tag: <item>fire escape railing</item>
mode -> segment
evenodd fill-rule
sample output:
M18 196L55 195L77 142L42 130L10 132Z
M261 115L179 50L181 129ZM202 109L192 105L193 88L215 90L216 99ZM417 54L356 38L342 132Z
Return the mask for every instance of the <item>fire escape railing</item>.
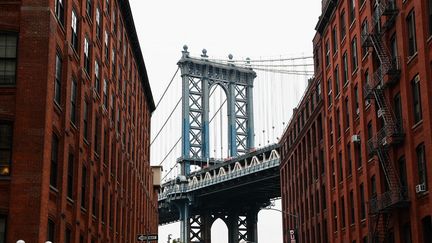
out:
M365 99L371 99L375 100L378 115L383 121L383 126L367 143L368 153L377 155L381 168L386 180L388 190L381 194L374 196L369 202L370 224L369 222L370 241L375 243L384 241L386 237L389 222L390 212L395 208L404 208L408 203L407 189L402 187L399 177L394 164L389 155L389 151L391 146L402 142L404 137L402 129L396 119L392 109L386 96L385 89L399 81L400 75L400 58L396 56L391 55L385 43L382 39L386 31L393 27L398 12L394 0L377 0L374 7L374 12L371 23L367 26L363 27L361 38L362 47L372 47L379 61L379 66L363 86ZM381 19L385 20L385 24L381 24Z

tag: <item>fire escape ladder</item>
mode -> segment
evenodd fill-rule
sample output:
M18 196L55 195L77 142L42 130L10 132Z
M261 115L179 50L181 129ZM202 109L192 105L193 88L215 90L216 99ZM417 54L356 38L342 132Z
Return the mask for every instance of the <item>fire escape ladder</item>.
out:
M392 109L391 109L385 96L384 90L380 88L376 88L373 92L375 100L378 110L378 117L382 117L384 121L384 127L382 128L384 137L381 139L387 139L387 137L393 137L399 134L399 128L397 125L395 116ZM381 142L385 143L388 141L382 141Z
M370 235L369 242L372 243L378 243L385 242L385 240L389 231L389 225L391 214L387 213L379 213L370 216L371 222Z

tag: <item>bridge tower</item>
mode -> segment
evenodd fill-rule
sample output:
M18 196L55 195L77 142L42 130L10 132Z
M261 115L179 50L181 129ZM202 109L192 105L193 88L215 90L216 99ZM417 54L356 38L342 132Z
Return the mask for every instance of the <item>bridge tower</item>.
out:
M228 155L233 157L247 153L254 145L253 98L253 84L256 74L251 68L247 68L235 66L230 54L228 64L216 62L209 60L205 48L202 52L201 59L189 56L188 48L185 44L182 53L182 57L178 63L182 78L182 156L180 160L182 175L187 178L190 173L190 166L208 164L210 159L209 139L209 101L211 88L215 85L220 85L226 94L228 110ZM192 215L190 208L193 203L193 198L176 203L180 213L181 227L181 240L185 243L193 242L210 243L210 230L216 216L211 212L201 212L197 215ZM229 234L229 243L237 243L241 240L246 240L257 243L257 218L258 208L252 207L246 215L239 215L239 210L231 209L230 213L222 218L228 226Z

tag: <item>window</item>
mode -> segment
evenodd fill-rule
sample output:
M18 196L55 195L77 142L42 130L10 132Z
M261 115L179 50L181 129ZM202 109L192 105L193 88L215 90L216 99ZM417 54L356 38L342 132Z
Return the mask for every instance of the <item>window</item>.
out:
M107 109L108 107L108 83L106 79L104 79L103 94L103 100L104 108Z
M86 100L84 101L83 112L83 134L85 140L88 140L88 132L89 134L88 127L88 111L89 113L88 101Z
M71 229L68 227L66 227L65 232L65 243L71 243L71 239L72 235Z
M361 206L360 211L360 215L362 220L366 218L366 209L365 200L364 187L363 183L361 184L360 185L360 204Z
M86 199L87 181L87 169L85 165L83 164L82 170L81 181L81 207L85 209L86 207Z
M92 1L94 0L86 0L86 12L87 16L91 18L92 16L92 8L93 4Z
M407 224L403 225L402 233L402 237L404 241L402 242L407 243L412 243L411 236L411 232L410 223L405 223Z
M343 229L346 225L345 216L345 201L343 196L342 195L340 208L341 210L341 219L342 227Z
M95 89L97 94L99 95L100 89L100 75L99 64L96 60L95 62Z
M72 31L71 38L71 45L75 52L77 52L78 48L78 22L77 15L75 10L72 10L71 21L71 27Z
M354 88L354 92L355 104L356 115L359 115L359 104L358 100L359 101L358 87L357 83Z
M112 67L111 71L112 73L112 77L114 78L116 74L116 51L113 47L111 54L113 55L111 55Z
M340 138L341 134L341 127L340 114L339 107L336 112L336 116L337 128L337 138Z
M335 93L336 97L339 95L340 91L339 73L338 69L338 65L336 65L334 72L335 88Z
M350 0L349 5L350 17L349 15L350 21L350 23L354 22L355 18L355 1L357 0Z
M53 220L49 219L48 218L47 233L47 240L53 242L54 242L55 232L55 224Z
M332 120L330 117L329 123L330 137L330 146L334 145L333 144L333 125Z
M347 154L348 168L348 175L351 176L352 174L352 165L351 152L351 148L350 143L348 143L346 149Z
M432 34L432 1L430 0L427 1L428 7L427 12L428 18L428 22L429 36L431 36Z
M327 39L325 46L326 52L325 56L326 66L327 68L330 64L330 47L329 42Z
M425 184L427 187L427 167L425 159L426 159L425 151L425 147L423 143L419 145L418 145L416 149L416 156L418 168L418 174L419 184Z
M101 128L100 119L97 115L95 118L94 141L94 151L98 156L100 153L100 130Z
M357 166L357 168L361 168L362 166L362 160L361 149L361 145L358 143L356 143L354 147L355 151L356 160Z
M422 120L421 100L420 87L420 80L418 74L411 82L412 93L413 99L413 105L414 119L414 123L416 124Z
M368 51L368 47L366 45L362 44L367 40L368 36L368 22L366 18L362 23L361 29L361 33L362 49L362 57L365 57Z
M73 80L72 78L71 85L71 96L70 100L71 104L70 117L71 122L75 124L76 122L76 114L77 96L77 83L74 78Z
M355 37L352 39L351 46L352 58L351 63L353 72L357 69L358 65L357 48L357 37Z
M350 110L349 99L347 96L344 101L345 105L345 130L349 128L350 126Z
M64 1L66 0L56 0L55 5L55 13L58 20L63 27L64 25Z
M338 222L336 202L333 202L333 209L332 207L334 218L333 225L333 229L336 233L337 229L337 222Z
M407 185L407 176L406 163L405 158L403 155L398 161L399 177L401 182L401 186L406 189Z
M339 170L339 182L342 182L344 177L343 172L343 161L342 152L339 152L338 154Z
M406 19L407 28L408 46L408 56L410 57L414 55L417 52L416 39L415 13L414 10L411 10Z
M6 243L6 237L7 221L7 217L4 215L0 215L0 243Z
M335 178L335 163L333 159L331 162L332 177L331 180L331 187L334 188L335 186L336 179Z
M74 157L73 153L70 153L68 159L68 164L67 169L68 167L67 174L67 196L71 199L73 199L74 173Z
M326 189L324 184L321 188L321 202L323 210L327 209L326 208Z
M333 48L333 55L337 52L338 48L337 39L337 30L335 25L332 30L332 34Z
M355 213L354 198L354 194L352 189L349 194L350 198L350 223L351 225L355 223Z
M101 215L102 222L105 222L106 220L106 192L105 186L103 186L102 189L102 195L101 210L102 210Z
M330 77L327 81L328 95L328 106L331 106L332 104L332 82Z
M99 7L97 7L96 10L96 15L95 13L96 19L96 35L99 40L101 39L101 26L100 21L101 23L100 12Z
M395 116L397 125L399 129L402 129L403 127L403 122L402 105L400 93L397 93L393 99L394 109Z
M377 196L376 183L376 178L374 174L371 178L371 197L374 198Z
M93 216L96 216L97 218L97 210L98 212L97 205L98 205L97 202L97 181L96 177L93 177L93 185L92 208L92 212Z
M53 134L52 139L51 156L50 175L50 185L55 188L57 188L57 183L58 163L58 154L59 144L59 140L56 135Z
M391 38L390 41L390 48L391 54L393 65L396 65L397 69L398 67L398 51L396 35L395 33Z
M87 74L90 74L90 48L89 41L87 37L85 37L84 40L84 67Z
M105 59L107 63L109 60L109 36L107 31L105 29L104 36L104 45Z
M54 101L59 105L60 105L61 99L61 88L62 70L62 60L59 54L57 52L56 56L55 67L55 75L54 94Z
M7 122L0 122L0 176L10 176L11 172L11 168L12 150L12 143L13 127L11 123Z
M110 0L106 0L106 6L105 4L106 8L106 10L109 14L110 12Z
M15 84L16 76L16 69L17 47L17 35L13 33L0 33L0 85L11 85Z
M346 31L345 16L345 12L343 11L340 16L340 39L342 40L344 39L346 35Z
M348 82L348 61L347 52L345 51L343 55L343 82L345 86Z
M423 242L432 242L432 223L431 216L427 216L422 219L423 237Z

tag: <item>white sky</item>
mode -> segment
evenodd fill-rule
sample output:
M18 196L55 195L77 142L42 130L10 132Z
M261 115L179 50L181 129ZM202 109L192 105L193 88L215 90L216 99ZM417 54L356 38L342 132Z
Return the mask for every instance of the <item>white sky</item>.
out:
M158 0L154 1L130 0L135 22L155 101L158 101L177 68L177 62L180 58L183 45L187 44L192 55L199 56L203 48L207 49L210 58L226 58L230 53L234 55L234 59L269 57L295 57L312 55L312 39L315 34L314 28L321 10L321 0L268 0L262 1L248 0ZM256 146L277 141L275 137L280 137L284 126L288 123L292 110L297 104L306 86L305 77L258 73L254 90ZM280 212L264 210L259 213L259 243L282 243L282 225ZM177 111L151 149L151 164L158 164L178 138L177 132L181 121ZM152 119L152 135L153 138L181 95L180 77L177 75L167 96L154 113ZM212 243L227 243L227 227L218 221L212 226ZM167 235L172 234L174 238L179 237L179 223L159 227L159 242L167 242ZM177 148L164 165L164 170L169 169L179 152ZM278 110L269 109L275 103ZM262 130L266 130L267 137ZM264 97L261 101L258 97Z

